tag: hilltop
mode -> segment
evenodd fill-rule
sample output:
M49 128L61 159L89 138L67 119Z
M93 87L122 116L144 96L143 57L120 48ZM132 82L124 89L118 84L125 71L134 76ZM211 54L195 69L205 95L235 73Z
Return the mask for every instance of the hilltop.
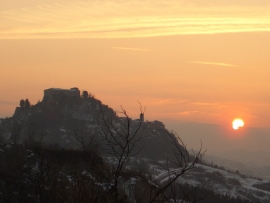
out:
M144 112L138 112L138 119L130 119L127 114L121 114L123 117L117 115L115 111L107 105L104 104L86 91L81 92L78 88L65 89L57 88L45 89L43 100L34 105L22 105L16 108L13 117L1 121L6 124L6 128L2 138L11 143L42 142L45 144L56 145L62 148L71 149L78 149L82 146L78 139L78 133L86 139L93 138L102 146L104 146L104 141L101 137L99 131L103 124L100 123L101 116L106 116L105 120L113 122L114 127L120 126L128 120L130 123L130 130L133 131L139 127L140 140L137 144L137 149L143 148L138 155L140 157L155 159L165 159L173 156L173 148L170 140L168 137L169 132L161 121L144 121ZM20 102L24 104L27 101Z

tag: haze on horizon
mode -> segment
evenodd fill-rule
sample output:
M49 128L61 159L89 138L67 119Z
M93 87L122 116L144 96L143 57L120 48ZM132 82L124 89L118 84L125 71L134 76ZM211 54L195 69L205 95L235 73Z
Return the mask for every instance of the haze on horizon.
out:
M139 108L137 100L146 108L146 120L162 120L171 127L177 126L179 122L213 124L229 130L233 119L239 117L244 120L246 129L253 128L257 129L270 128L270 84L269 80L270 70L270 3L262 0L234 1L230 0L208 1L176 1L131 0L125 1L107 0L101 1L31 0L19 1L0 1L0 4L0 112L0 117L12 116L15 108L21 99L28 98L33 105L43 97L43 90L53 87L70 88L75 86L92 93L104 103L116 110L122 105L134 119L138 116ZM242 144L248 147L253 141L242 138ZM212 142L205 145L211 148ZM202 141L205 132L197 132L202 134Z

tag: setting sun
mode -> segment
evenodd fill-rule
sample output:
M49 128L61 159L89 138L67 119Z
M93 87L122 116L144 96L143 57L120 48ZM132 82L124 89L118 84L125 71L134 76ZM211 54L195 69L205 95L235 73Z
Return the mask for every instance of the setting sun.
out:
M238 119L234 119L232 123L232 127L235 131L236 130L240 127L243 127L244 125L244 121L242 119L236 118Z

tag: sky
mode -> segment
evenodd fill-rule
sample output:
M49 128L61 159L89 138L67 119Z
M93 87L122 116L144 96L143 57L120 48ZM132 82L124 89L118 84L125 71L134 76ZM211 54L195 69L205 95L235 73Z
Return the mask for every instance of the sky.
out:
M0 0L0 117L12 116L21 99L29 99L33 105L43 98L43 89L77 87L93 94L97 98L117 111L122 106L132 118L138 118L140 109L138 101L146 107L145 118L149 120L160 120L172 128L180 122L212 124L231 129L231 123L234 118L241 117L245 122L245 128L270 129L270 84L269 80L270 70L270 2L263 0L204 0L198 1L170 0L166 1L156 0L93 0L89 1L55 0L12 0L8 1Z

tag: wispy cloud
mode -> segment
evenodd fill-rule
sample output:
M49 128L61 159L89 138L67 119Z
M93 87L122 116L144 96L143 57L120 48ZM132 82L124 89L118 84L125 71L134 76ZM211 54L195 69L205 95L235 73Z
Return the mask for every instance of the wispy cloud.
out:
M176 115L187 115L199 113L199 111L185 111L181 112L177 112Z
M10 10L0 12L1 17L0 32L0 39L15 38L122 38L177 35L198 34L228 33L245 32L270 32L270 5L249 7L241 5L235 6L225 6L217 5L209 7L198 5L188 4L181 0L175 1L158 2L150 0L149 1L131 0L124 3L114 0L107 1L90 1L88 2L78 1L44 5L38 5Z
M155 106L166 105L164 106L168 105L170 106L173 105L180 105L188 102L187 100L172 98L150 98L146 100L146 103L149 105L157 105Z
M201 64L206 65L222 66L229 67L239 67L236 65L227 63L213 62L199 61L189 61L189 63Z
M214 102L191 102L192 105L198 106L202 106L207 107L205 106L212 107L216 107L221 108L226 107L226 105Z
M202 113L199 111L193 111L186 110L182 111L169 112L165 112L161 113L162 115L171 116L187 116Z
M214 103L202 102L192 102L192 104L202 106L214 106L218 105L218 103Z
M133 51L148 52L152 51L150 49L138 48L123 47L111 47L114 49L124 50Z

